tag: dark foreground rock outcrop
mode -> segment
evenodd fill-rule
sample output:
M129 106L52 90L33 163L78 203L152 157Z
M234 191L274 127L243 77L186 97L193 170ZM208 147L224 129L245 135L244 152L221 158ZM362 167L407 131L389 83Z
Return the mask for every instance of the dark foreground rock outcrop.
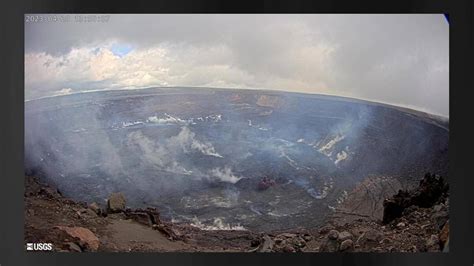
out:
M397 194L390 198L385 200L383 204L384 208L383 217L383 223L387 224L397 218L401 217L406 209L410 207L414 207L429 208L438 203L444 202L448 196L449 186L443 177L427 173L420 182L418 187L412 190L399 190Z

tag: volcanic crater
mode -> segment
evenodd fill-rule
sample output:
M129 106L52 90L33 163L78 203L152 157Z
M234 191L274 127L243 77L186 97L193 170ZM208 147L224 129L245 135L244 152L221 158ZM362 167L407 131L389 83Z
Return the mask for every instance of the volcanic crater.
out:
M25 168L27 173L39 176L54 184L64 195L79 201L104 203L112 192L121 192L126 196L129 207L137 208L153 206L160 210L162 218L178 223L187 223L203 229L272 230L318 226L337 209L350 203L368 206L369 201L383 200L383 193L376 199L368 197L356 197L350 193L369 187L377 180L379 188L384 181L389 194L395 194L398 189L414 186L426 171L448 177L448 121L435 116L395 106L341 97L272 91L199 88L151 88L139 90L124 90L81 93L33 100L25 102Z

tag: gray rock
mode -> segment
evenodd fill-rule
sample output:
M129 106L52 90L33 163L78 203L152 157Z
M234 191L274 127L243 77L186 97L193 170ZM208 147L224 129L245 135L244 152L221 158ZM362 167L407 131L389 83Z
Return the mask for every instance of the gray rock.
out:
M296 237L296 234L290 233L283 233L279 235L277 236L279 236L287 238L291 238Z
M296 237L290 240L292 241L290 241L293 245L295 247L299 249L300 249L306 246L306 244L305 240L300 237Z
M405 223L401 222L397 224L396 227L400 229L404 228L406 225Z
M98 214L94 211L90 209L86 209L85 213L87 213L85 214L91 217L96 217L97 215Z
M378 243L381 244L388 244L392 242L392 240L388 238L384 238Z
M263 242L259 250L261 252L272 252L274 245L275 244L273 240L267 235L263 237Z
M427 240L426 245L428 251L438 251L439 249L439 239L437 235L431 235L431 237Z
M356 242L358 245L362 245L366 242L378 242L382 239L383 235L382 233L376 230L371 230L367 231L360 236Z
M287 245L285 246L284 246L282 250L285 252L291 253L296 251L295 248L291 247L293 246Z
M403 215L407 215L415 211L418 211L419 209L419 207L415 205L412 205L410 206L404 209L406 210L403 211Z
M338 239L339 233L337 230L332 230L330 231L329 232L327 237L329 238L327 239L334 240Z
M435 205L433 208L433 211L436 212L440 212L443 208L444 206L441 204L437 204L439 205Z
M121 212L125 210L125 206L126 202L124 195L121 193L112 193L109 197L107 203L107 207L109 212Z
M448 221L449 217L449 213L446 211L442 211L434 213L431 217L435 222L439 230L441 230L445 223Z
M320 235L321 234L325 234L334 229L334 227L330 225L327 225L323 227L319 230Z
M347 251L352 249L353 245L353 241L351 239L347 239L343 241L342 241L339 248L340 251Z
M312 240L314 238L310 235L304 235L303 238L306 242L307 240L307 242Z
M284 240L281 238L277 236L277 237L274 238L274 242L277 244L279 244L283 242Z
M78 252L82 252L82 250L80 246L72 242L67 242L69 243L66 243L68 247L69 250L71 251Z
M352 239L352 237L353 237L351 233L347 231L342 231L344 232L340 232L338 236L339 241L344 241L348 239Z
M339 250L339 243L337 240L327 239L326 240L321 246L320 249L321 252L335 252Z
M88 207L97 214L100 215L102 211L101 210L100 206L95 202L94 202L90 204L89 205Z

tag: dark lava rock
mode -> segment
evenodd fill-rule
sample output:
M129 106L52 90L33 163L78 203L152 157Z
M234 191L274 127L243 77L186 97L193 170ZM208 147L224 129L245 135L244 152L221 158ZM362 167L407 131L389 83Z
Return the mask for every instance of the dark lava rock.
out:
M427 173L424 178L420 181L419 185L416 189L409 191L399 190L399 192L391 198L385 200L383 204L384 208L383 217L383 223L387 224L403 215L405 209L413 205L424 208L428 208L445 199L449 190L449 186L443 178L438 176Z
M257 190L265 190L276 184L276 182L274 180L267 177L264 177L258 184L257 188L259 189Z

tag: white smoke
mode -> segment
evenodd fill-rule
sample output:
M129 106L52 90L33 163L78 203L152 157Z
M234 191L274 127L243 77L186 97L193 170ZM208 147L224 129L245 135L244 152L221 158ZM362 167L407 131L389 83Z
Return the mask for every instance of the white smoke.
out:
M134 131L128 135L128 145L137 147L143 154L143 158L148 162L162 170L174 173L189 175L193 173L193 171L187 169L181 165L177 159L177 155L180 153L187 153L193 150L198 151L205 155L223 158L217 153L211 143L207 142L201 142L195 138L195 134L187 127L183 127L178 135L170 137L162 143L154 141L145 135L140 131Z
M133 146L131 145L136 145L140 149L143 154L143 158L148 162L156 166L160 167L164 167L167 163L166 157L167 159L168 150L164 147L160 145L154 144L156 143L144 135L141 131L134 131L128 135L127 140L128 138L128 145Z
M336 159L334 162L336 165L340 162L346 159L348 155L346 151L342 150L344 151L342 151L338 153L337 152Z
M223 168L225 169L217 168L215 168L210 171L211 176L219 179L220 181L227 182L234 184L243 178L244 177L239 177L233 174L232 170L228 167L227 166Z
M212 225L208 225L204 224L196 217L194 217L192 222L191 225L192 226L196 227L202 230L246 230L244 227L238 224L236 225L225 224L222 219L223 218L215 218L213 221Z
M195 133L191 131L188 127L183 127L178 135L174 137L170 138L170 142L178 144L182 147L184 152L188 152L189 148L200 151L202 154L215 157L224 158L214 150L215 149L211 143L203 141L200 141L195 138Z
M345 138L346 137L342 135L338 135L333 138L334 139L329 140L326 144L319 149L320 152L328 156L331 156L332 152L332 149L334 145Z
M165 113L164 116L166 117L162 118L157 116L154 116L148 117L147 122L153 123L164 124L174 124L185 125L189 123L189 121L184 120L178 117L175 117Z

